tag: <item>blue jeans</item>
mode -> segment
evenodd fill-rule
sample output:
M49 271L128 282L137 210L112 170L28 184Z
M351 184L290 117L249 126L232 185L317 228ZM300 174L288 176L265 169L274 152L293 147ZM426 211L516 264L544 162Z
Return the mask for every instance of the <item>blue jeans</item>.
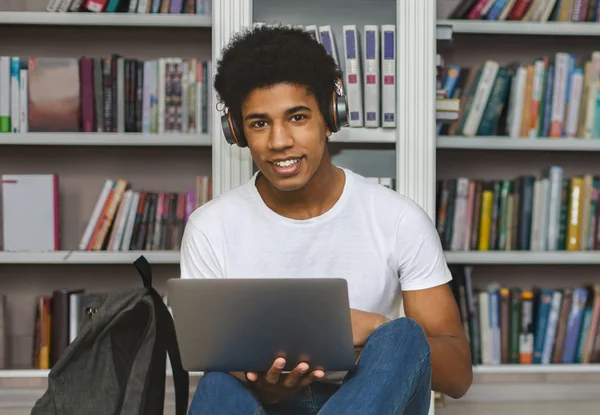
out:
M415 322L407 318L401 318L389 322L381 326L368 337L361 356L354 369L348 372L341 385L316 382L297 393L273 405L266 406L261 404L252 391L240 381L228 373L212 372L207 374L200 380L189 410L189 415L313 415L351 415L424 415L428 414L431 396L431 377L430 348L422 328Z

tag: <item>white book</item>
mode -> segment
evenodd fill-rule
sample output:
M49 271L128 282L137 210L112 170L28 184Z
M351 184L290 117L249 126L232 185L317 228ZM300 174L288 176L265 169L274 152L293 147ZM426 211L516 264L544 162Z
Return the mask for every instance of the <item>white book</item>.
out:
M539 19L540 22L546 22L548 21L553 10L557 0L548 0L545 8Z
M555 67L554 90L552 103L551 124L551 129L550 136L559 137L561 136L564 126L566 98L570 61L570 56L566 53L557 53L555 60Z
M20 84L19 82L20 89L20 100L19 98L20 106L20 117L19 115L20 124L19 129L22 134L28 132L28 69L20 69Z
M361 80L362 76L359 39L358 31L355 25L343 25L342 28L344 43L343 41L344 49L345 75L346 93L348 102L349 124L350 127L364 127L362 84Z
M11 105L11 111L10 115L11 119L11 132L15 133L19 133L20 123L20 57L11 57L11 79L10 83Z
M479 315L479 323L481 339L481 359L483 365L491 365L493 360L492 345L492 334L490 324L489 301L489 295L487 291L482 291L478 293Z
M322 26L319 26L319 35L322 46L323 45L329 56L333 58L336 64L339 68L339 61L335 39L333 35L333 32L330 25L326 25Z
M107 179L104 184L101 190L95 206L89 219L85 230L81 240L79 244L79 250L87 250L90 241L99 218L107 199L110 192L114 185L114 181L110 179Z
M569 100L567 110L565 131L567 137L576 137L578 125L579 117L580 105L582 97L584 74L582 68L575 68L571 78L570 87Z
M151 1L149 0L139 0L138 2L137 9L137 13L149 13L150 11L150 7Z
M60 12L68 12L72 2L72 0L62 0L62 1L58 10Z
M469 179L462 177L457 179L456 188L456 196L454 214L453 220L454 228L451 243L451 249L454 251L462 250L466 236L465 237L466 228L469 191Z
M133 189L129 189L124 192L123 198L120 204L119 208L114 224L114 232L111 236L111 240L109 246L109 250L116 251L120 251L121 244L125 230L125 228L130 211L130 207L132 202L133 196Z
M63 0L49 0L49 1L46 7L46 11L51 12L56 12L58 9L62 1Z
M463 132L464 136L475 136L477 132L481 119L491 93L499 68L498 62L491 60L487 60L484 65L479 83L478 83L473 100L473 104L469 112L465 121Z
M2 175L2 210L4 250L10 252L50 252L59 250L59 233L58 176L51 174L20 174L15 175Z
M131 242L134 225L140 198L140 192L134 191L131 200L128 213L123 235L120 246L122 251L129 251L129 249Z
M534 76L532 94L532 102L536 102L540 103L542 98L543 92L544 76L546 69L545 63L542 59L535 61L534 68ZM542 117L536 115L532 113L531 116L533 118L537 118L537 122L535 126L530 126L529 135L530 138L536 138L538 134L539 125L541 121Z
M380 121L380 45L379 26L375 25L365 25L363 33L363 77L364 99L365 127L380 127Z
M382 127L392 128L396 128L396 81L396 34L395 25L382 25L381 30L382 34L381 39L381 99Z
M167 58L159 58L158 61L157 88L157 103L158 107L157 116L157 132L161 134L165 132L166 98L166 77L167 71L166 67L167 63Z
M136 13L138 5L138 0L130 0L128 11L130 13Z
M594 127L595 121L596 105L598 89L598 81L592 80L587 87L588 89L587 96L585 120L584 129L584 138L591 139L594 135Z
M316 25L307 25L306 27L305 25L305 29L316 41L320 42L320 38L318 28Z
M527 77L527 69L521 65L517 70L513 78L511 88L507 118L508 135L512 138L520 138L520 131L523 109L526 79Z
M545 339L543 343L543 348L541 362L543 364L550 364L552 359L553 347L555 343L558 322L562 301L562 297L563 295L561 291L556 290L553 294L551 302L551 306L545 335Z
M79 329L79 321L80 311L81 297L85 294L82 292L75 292L69 294L69 343L73 342L78 335Z

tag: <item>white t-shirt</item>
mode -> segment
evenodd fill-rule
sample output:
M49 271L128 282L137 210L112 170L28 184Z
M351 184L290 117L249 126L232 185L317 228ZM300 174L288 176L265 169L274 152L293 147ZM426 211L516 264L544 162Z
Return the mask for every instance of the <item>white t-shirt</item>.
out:
M256 175L247 183L215 198L192 213L185 228L181 249L181 278L341 277L348 281L350 308L378 313L389 318L398 317L398 299L400 291L425 289L449 282L451 277L435 226L425 212L411 199L344 168L346 180L342 195L331 209L319 216L306 220L297 220L283 217L268 208L260 196L255 185Z

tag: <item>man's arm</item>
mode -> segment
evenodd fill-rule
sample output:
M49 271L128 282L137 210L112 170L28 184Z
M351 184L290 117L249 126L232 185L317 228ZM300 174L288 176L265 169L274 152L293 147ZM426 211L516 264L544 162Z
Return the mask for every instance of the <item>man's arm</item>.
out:
M416 203L410 202L398 222L396 241L399 257L398 270L406 316L416 321L424 330L431 348L432 384L433 390L446 394L453 398L460 398L466 393L472 382L472 370L470 348L460 317L456 301L448 284L453 278L448 268L439 235L432 220Z
M413 319L424 329L431 349L432 383L432 389L457 399L463 396L471 386L473 375L470 348L460 317L456 301L448 284L422 290L404 291L403 296L404 309L407 317Z

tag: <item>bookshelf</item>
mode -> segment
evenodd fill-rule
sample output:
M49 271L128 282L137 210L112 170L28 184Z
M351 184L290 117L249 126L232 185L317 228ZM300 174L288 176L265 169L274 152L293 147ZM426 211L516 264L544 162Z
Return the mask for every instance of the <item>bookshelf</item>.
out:
M179 275L179 254L178 250L110 251L78 251L79 243L105 180L124 178L133 190L184 192L193 186L197 176L213 176L213 171L220 172L220 164L212 159L213 129L202 132L79 132L73 131L0 133L0 174L57 174L59 181L60 250L51 252L6 252L0 236L0 292L6 295L6 366L0 368L0 378L46 378L48 371L32 369L32 357L36 296L51 295L53 290L60 288L81 288L93 292L141 287L141 280L132 264L139 255L145 255L153 266L154 282L159 292L166 293L166 281ZM0 46L0 56L98 59L116 55L140 61L156 60L169 57L210 62L213 56L212 14L75 13L52 13L45 11L48 0L2 0L0 4L0 35L4 40ZM5 380L0 383L3 390L29 386ZM0 395L0 406L11 405L11 393ZM42 393L36 389L32 395L37 399Z
M538 179L547 177L550 166L561 166L565 178L589 174L598 176L598 150L600 146L597 139L576 134L571 137L548 137L540 133L534 138L523 136L509 137L496 131L491 134L468 136L442 134L436 138L436 179L441 180L463 177L473 180L489 181L511 179L524 175L532 175ZM516 62L530 66L539 57L547 56L552 63L558 52L571 53L575 58L575 67L581 67L597 49L596 40L600 32L600 22L528 22L512 20L501 21L473 20L448 20L449 13L462 1L458 0L437 0L437 25L452 26L453 44L440 52L448 65L481 68L487 60L497 61L502 68ZM496 282L502 287L565 289L600 283L597 276L600 263L600 249L583 249L571 251L538 249L516 250L480 250L472 249L447 249L445 253L448 263L454 266L465 266L471 269L473 286L484 290ZM548 388L548 395L563 400L565 390L575 394L578 387L587 392L578 395L583 399L598 399L590 391L597 387L598 377L582 375L598 373L598 362L587 364L576 363L532 364L479 364L474 366L474 373L478 374L472 398L486 400L484 396L476 395L488 386L490 391L494 388L501 400L542 400L538 388ZM559 388L547 379L561 375L574 375ZM522 390L517 394L507 386L506 381L518 383ZM531 375L548 374L548 378L540 377L531 382Z

